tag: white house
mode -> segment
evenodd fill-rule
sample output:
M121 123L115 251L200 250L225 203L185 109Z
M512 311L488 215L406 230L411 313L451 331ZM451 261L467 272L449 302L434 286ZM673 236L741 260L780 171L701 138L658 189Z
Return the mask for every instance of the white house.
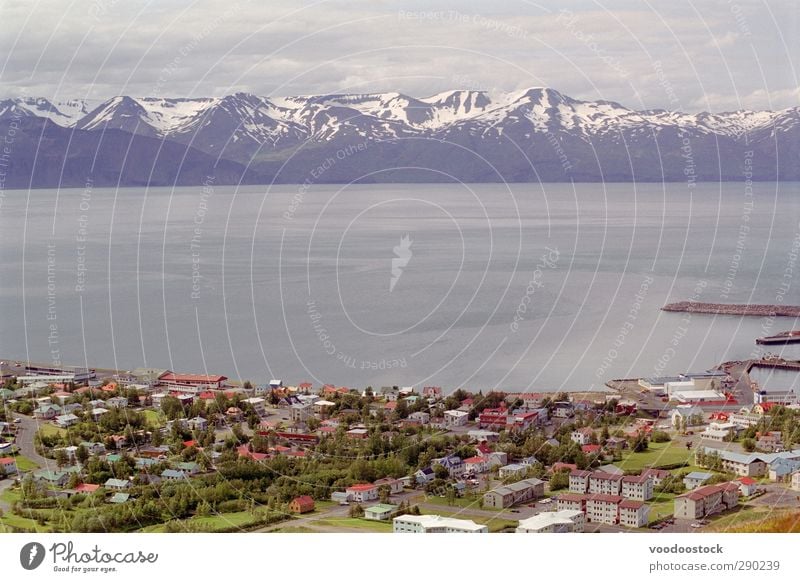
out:
M445 426L447 427L466 426L468 419L468 413L464 411L456 410L449 410L444 412L444 416Z
M260 397L252 397L244 400L245 403L250 405L258 416L265 416L265 399Z
M648 522L649 507L641 501L625 499L619 503L619 524L626 527L639 528L646 526Z
M791 481L791 487L793 490L800 491L800 471L796 471L792 476Z
M428 424L430 421L430 413L422 411L411 413L408 417L408 419L415 422L419 422L421 424Z
M361 503L378 499L379 494L378 491L378 487L373 484L357 484L346 488L345 491L351 501Z
M701 408L690 405L678 405L673 410L671 416L671 423L673 427L677 428L683 423L686 427L703 425L704 420L704 414Z
M458 519L436 515L401 515L393 519L393 533L488 533L488 526L484 525L478 524L471 520Z
M591 428L586 427L575 430L571 434L571 440L581 446L585 445L590 443L593 432Z
M691 490L697 488L701 486L713 477L713 473L701 472L691 472L684 477L683 481L687 489Z
M653 481L646 475L642 475L636 476L631 475L622 477L622 497L640 501L647 501L653 497Z
M584 527L585 517L583 511L571 510L557 510L559 511L545 512L520 521L515 533L580 533L584 531Z

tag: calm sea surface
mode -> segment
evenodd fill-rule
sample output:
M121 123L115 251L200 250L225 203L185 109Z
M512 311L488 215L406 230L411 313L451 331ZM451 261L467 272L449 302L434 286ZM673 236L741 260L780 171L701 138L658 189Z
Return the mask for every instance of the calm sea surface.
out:
M800 263L791 247L800 235L800 184L756 183L752 198L741 183L702 184L690 191L685 184L427 185L336 186L222 187L16 191L6 192L0 210L0 319L0 354L6 358L130 369L142 365L186 372L208 372L263 383L270 378L358 387L388 385L552 390L596 387L613 378L703 370L725 360L750 357L757 336L800 327L800 321L661 313L663 303L687 299L716 302L800 303ZM783 347L784 355L798 357L800 349Z

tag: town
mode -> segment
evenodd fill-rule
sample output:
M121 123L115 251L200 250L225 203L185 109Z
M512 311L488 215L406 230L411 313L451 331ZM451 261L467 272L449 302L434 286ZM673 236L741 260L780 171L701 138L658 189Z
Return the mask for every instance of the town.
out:
M531 393L394 386L355 388L271 380L265 383L235 382L221 375L178 373L163 369L106 370L3 361L0 418L0 532L277 532L474 533L788 531L797 527L800 510L800 404L793 389L759 386L748 374L756 367L789 367L798 363L766 358L758 361L729 362L711 370L674 376L613 380L601 391Z

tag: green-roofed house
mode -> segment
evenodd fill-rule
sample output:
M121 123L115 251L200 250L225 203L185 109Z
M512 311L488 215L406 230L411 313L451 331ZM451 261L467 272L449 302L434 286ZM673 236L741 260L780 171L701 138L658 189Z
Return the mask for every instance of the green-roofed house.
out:
M399 506L388 504L377 504L365 509L364 518L370 520L374 520L381 521L390 519L397 510Z
M127 502L130 498L130 493L116 492L107 500L111 503L118 504Z
M104 484L105 488L110 489L121 491L122 490L127 489L131 486L131 482L126 479L122 479L110 478Z
M106 455L106 461L109 463L114 463L118 462L122 459L122 455L120 454L115 453L111 454Z
M176 469L187 476L193 476L200 472L200 467L198 463L194 462L181 462L176 465Z
M44 470L35 471L33 475L35 481L46 484L51 486L62 487L66 485L69 479L69 473L65 471Z

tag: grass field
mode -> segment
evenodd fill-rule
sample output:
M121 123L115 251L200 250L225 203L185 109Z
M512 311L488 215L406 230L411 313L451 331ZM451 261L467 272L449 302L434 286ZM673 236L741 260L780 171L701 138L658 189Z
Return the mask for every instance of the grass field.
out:
M713 532L726 532L743 528L755 528L765 524L773 518L785 514L767 506L750 506L742 505L737 508L729 512L710 518L711 524L704 529L704 531Z
M30 459L24 456L20 455L16 455L16 461L17 467L19 471L32 471L38 469L40 466Z
M480 500L482 498L472 495L468 495L463 497L454 499L452 505L448 503L446 498L435 496L425 498L424 502L430 504L439 505L446 508L456 508L481 509Z
M359 518L348 518L331 517L311 522L311 525L320 527L339 528L358 529L373 533L389 533L393 530L391 522L387 522L367 520Z
M252 513L245 511L237 512L206 516L196 516L185 520L181 520L182 523L190 524L193 528L197 528L205 532L212 532L233 527L244 527L257 520ZM160 524L144 528L140 531L147 533L163 533L165 530L165 524Z
M144 413L147 423L155 427L159 427L163 425L164 421L161 413L157 411L148 409L144 411Z
M640 453L626 452L623 457L622 461L615 463L615 465L626 471L640 471L646 468L655 468L685 463L691 463L693 458L693 451L687 449L683 445L668 443L650 443L648 450Z
M54 435L65 436L67 433L67 431L52 424L47 422L43 422L38 425L38 432L45 436L50 436Z
M650 504L649 519L649 524L667 517L673 515L674 511L674 501L675 495L668 493L656 493L653 498L648 503Z

